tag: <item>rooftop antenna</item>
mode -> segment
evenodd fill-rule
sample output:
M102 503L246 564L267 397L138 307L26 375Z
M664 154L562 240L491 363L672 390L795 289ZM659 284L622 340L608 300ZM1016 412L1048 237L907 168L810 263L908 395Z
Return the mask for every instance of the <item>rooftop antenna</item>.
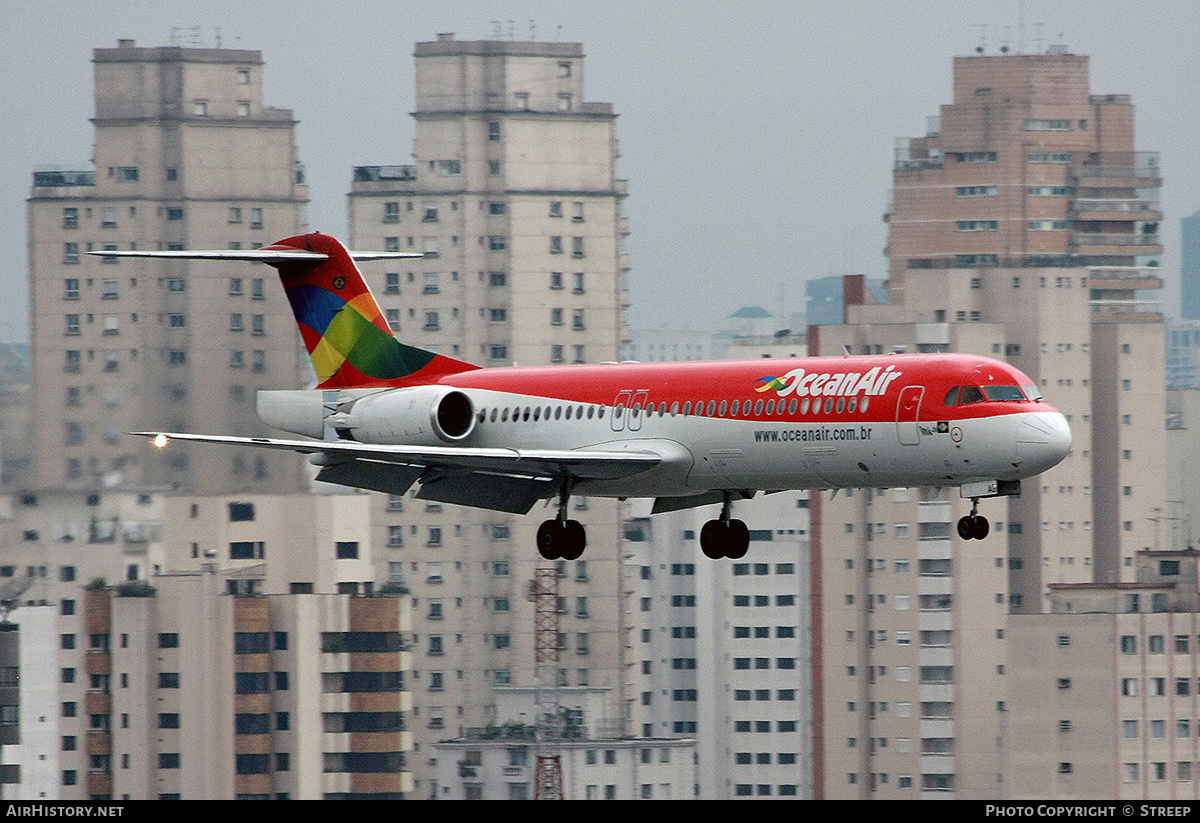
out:
M1024 0L1020 0L1018 4L1018 33L1017 54L1024 54Z
M220 49L222 44L221 31L220 26L214 26L215 48Z
M507 22L508 24L508 39L511 41L515 40L515 24L513 19L509 18Z
M490 21L493 27L493 36L497 39L501 39L502 35L502 28L501 21L497 20L492 20L494 21Z
M536 23L534 19L530 17L529 22L529 37L530 41L536 41Z
M556 25L556 40L561 41L562 24Z
M980 36L979 45L975 48L976 53L981 55L985 53L986 47L986 30L987 26L985 22L982 24L977 24L972 27L980 30Z

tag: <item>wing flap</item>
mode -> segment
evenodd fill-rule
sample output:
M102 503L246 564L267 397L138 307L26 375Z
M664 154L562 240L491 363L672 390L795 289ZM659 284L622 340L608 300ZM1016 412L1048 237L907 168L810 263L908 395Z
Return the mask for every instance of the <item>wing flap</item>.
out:
M316 477L317 481L387 493L401 495L407 491L424 470L420 467L408 467L391 464L357 460L344 460L321 467Z
M518 478L476 473L456 473L437 477L421 484L416 494L417 499L426 500L516 514L527 514L536 502L554 495L559 485L555 480L543 477L530 477Z

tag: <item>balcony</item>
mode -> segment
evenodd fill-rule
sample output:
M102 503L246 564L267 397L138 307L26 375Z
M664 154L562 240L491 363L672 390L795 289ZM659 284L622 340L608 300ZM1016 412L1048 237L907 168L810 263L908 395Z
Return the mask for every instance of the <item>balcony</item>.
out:
M1160 301L1124 300L1108 300L1100 299L1091 301L1091 312L1093 322L1140 322L1159 323L1163 322L1163 316L1160 310L1161 306Z
M1157 267L1133 266L1091 266L1088 281L1091 287L1097 289L1161 289L1164 284Z
M1123 255L1139 254L1143 255L1162 254L1161 236L1156 231L1152 233L1138 232L1121 233L1089 232L1076 232L1071 237L1071 244L1074 249L1082 253L1096 255L1104 254Z
M48 187L95 186L95 171L61 171L56 170L52 171L34 171L32 184L34 188Z
M1150 188L1161 187L1161 171L1158 152L1133 152L1093 155L1083 163L1073 166L1072 175L1078 180L1087 180L1089 185L1104 185L1103 181L1112 181L1113 185L1135 185L1141 188Z
M1160 220L1162 216L1160 201L1156 200L1116 198L1110 199L1078 199L1072 202L1071 207L1072 212L1084 219L1110 219L1115 218L1125 220Z
M1076 232L1073 236L1073 240L1076 246L1159 246L1159 234L1124 233Z
M353 174L353 182L390 182L395 181L416 182L416 165L388 165L386 166L362 166L354 167Z

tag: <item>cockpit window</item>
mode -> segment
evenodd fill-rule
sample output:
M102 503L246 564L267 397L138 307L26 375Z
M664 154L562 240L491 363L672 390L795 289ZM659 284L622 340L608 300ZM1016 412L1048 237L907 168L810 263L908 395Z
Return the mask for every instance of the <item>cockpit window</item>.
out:
M954 386L946 396L944 402L944 406L953 406L957 405L960 388L959 386Z
M1044 397L1036 385L1027 385L1023 387L1025 395L1031 400L1036 402L1042 400Z
M978 402L982 402L985 398L979 387L972 385L962 386L959 398L959 405L964 405Z
M1021 401L1025 400L1025 396L1019 387L1014 385L991 385L983 387L983 391L988 400L997 401Z

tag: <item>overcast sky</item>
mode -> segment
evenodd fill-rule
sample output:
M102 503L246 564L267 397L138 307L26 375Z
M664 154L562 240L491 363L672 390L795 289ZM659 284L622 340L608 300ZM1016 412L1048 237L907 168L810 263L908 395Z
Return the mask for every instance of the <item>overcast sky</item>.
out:
M412 163L413 44L452 31L459 40L495 38L583 42L586 99L614 103L622 155L617 173L628 180L633 327L702 328L716 326L741 305L758 304L778 314L798 306L806 278L849 273L884 276L885 210L895 138L922 135L927 118L951 100L951 59L983 45L994 54L1004 42L1017 52L1023 7L1025 53L1059 42L1091 58L1092 93L1131 93L1137 112L1137 148L1162 153L1166 276L1177 280L1179 219L1200 210L1200 19L1194 0L1155 0L1120 4L1090 0L960 0L748 3L510 2L403 3L362 0L342 8L328 2L87 2L0 0L0 225L10 250L0 268L0 340L26 338L25 209L33 169L43 167L91 169L92 49L133 37L139 46L170 45L173 31L204 45L259 49L265 54L265 104L293 109L300 123L297 142L310 179L310 227L344 237L352 166Z

